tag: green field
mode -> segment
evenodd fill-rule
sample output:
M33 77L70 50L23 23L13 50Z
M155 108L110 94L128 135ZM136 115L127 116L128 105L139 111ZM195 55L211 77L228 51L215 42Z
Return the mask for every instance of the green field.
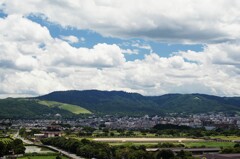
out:
M49 156L51 155L47 156L27 156L17 158L19 159L56 159L56 157L58 156L54 155ZM61 156L62 159L69 159L67 157Z
M86 109L76 105L74 105L62 103L51 101L45 101L41 100L37 102L40 104L45 105L49 107L58 107L58 108L66 110L71 112L75 114L91 114L91 112Z
M230 140L240 140L240 137L238 136L211 136L211 138L216 139Z
M122 143L118 143L114 142L116 143L107 143L112 146L129 145L127 146L131 145L130 146L132 145L137 146L143 145L147 147L151 147L158 144L157 142L155 143L151 142L147 143L149 142L140 143L142 142L138 143L130 142Z
M4 143L4 144L8 144L8 143L12 142L12 139L10 138L0 138L0 141Z
M131 135L132 135L131 137L157 137L155 133L142 133L139 131L133 131ZM126 136L130 137L127 135L128 133L128 131L123 131L124 133L124 135L119 132L118 132L115 130L111 130L108 132L108 136L110 133L113 133L115 137L121 137ZM102 137L97 135L100 135L104 134L104 131L101 130L97 130L93 132L93 137ZM163 137L170 137L166 135L164 136L160 136Z
M189 148L200 147L217 148L224 147L222 148L227 147L233 147L235 143L231 142L217 142L209 141L211 142L207 141L200 141L202 142L198 141L200 142L182 142L181 144L182 144L186 145L184 146ZM127 145L136 145L134 146L145 145L147 147L151 147L158 144L157 142L110 142L107 144L113 145L111 146ZM175 144L179 144L181 143L172 143Z
M204 141L206 142L202 141L204 142L188 142L182 143L187 147L203 147L201 146L210 147L230 147L234 146L235 143L231 142L214 142L210 141L212 142Z

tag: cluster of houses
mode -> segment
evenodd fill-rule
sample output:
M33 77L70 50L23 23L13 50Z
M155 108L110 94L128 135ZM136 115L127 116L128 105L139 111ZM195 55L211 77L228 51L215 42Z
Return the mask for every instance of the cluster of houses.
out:
M141 117L130 117L128 116L120 117L109 115L102 116L98 116L92 115L87 117L76 119L69 120L60 118L52 120L46 119L32 120L20 119L16 120L4 119L0 119L0 130L5 130L8 126L12 129L18 129L22 127L26 128L29 132L33 129L39 129L41 133L35 134L36 138L46 137L61 136L63 131L70 128L73 131L80 131L81 127L85 127L85 126L94 128L105 127L111 129L147 129L151 128L157 124L166 124L183 125L193 127L204 127L209 130L217 128L240 128L240 116L228 116L222 113L216 113L218 114L211 113L213 114L198 114L186 116L178 116L172 115L162 117L162 116L151 116L146 115Z
M151 128L157 124L165 124L182 125L191 127L196 128L204 127L208 130L219 128L226 128L224 129L233 128L240 128L240 118L237 116L226 116L226 115L222 113L217 113L219 114L214 114L208 115L210 114L205 114L191 115L182 117L176 116L164 116L166 117L156 116L150 117L146 115L142 117L125 117L114 119L112 121L111 117L108 121L105 122L106 127L116 129L116 128L131 129L146 129Z
M61 130L63 130L61 126L56 124L52 124L48 126L47 127L47 128L40 131L42 133L38 133L34 134L34 139L37 140L41 140L43 138L54 137L58 137L63 135L63 131ZM31 131L31 129L28 129L28 131Z

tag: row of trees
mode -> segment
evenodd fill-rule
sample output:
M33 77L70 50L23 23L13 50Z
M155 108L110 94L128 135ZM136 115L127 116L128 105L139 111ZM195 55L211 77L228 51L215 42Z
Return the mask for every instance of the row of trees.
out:
M72 153L76 154L83 157L90 158L106 159L111 158L111 150L108 144L94 142L86 139L83 139L80 141L76 139L69 138L69 139L62 137L55 137L53 138L48 138L41 140L43 144L47 145L51 145L65 150Z
M92 141L85 139L80 140L80 141L76 139L60 137L56 137L52 138L47 138L42 140L42 143L47 145L51 145L57 147L86 158L110 159L123 159L121 158L128 159L191 159L193 158L191 154L191 153L186 152L182 151L175 155L171 150L166 150L164 149L160 151L156 152L150 152L146 151L146 147L144 146L135 146L133 145L129 146L125 145L117 146L111 146L105 143L101 143Z
M7 155L18 154L24 154L25 150L25 148L22 141L23 140L17 139L14 140L9 142L4 142L0 140L0 157Z
M231 147L223 148L221 151L221 153L225 153L223 154L228 153L226 154L233 153L240 153L240 144L238 143L233 146L235 147Z
M149 133L154 134L156 135L154 136L163 136L168 135L176 137L184 136L185 137L198 137L217 136L221 135L228 136L234 135L240 136L240 130L238 129L223 129L219 128L214 130L207 130L203 128L193 128L186 126L179 126L171 124L158 124L151 129L147 129L139 130L143 136ZM137 135L134 130L130 130L126 131L125 130L117 129L115 130L119 133L115 133L110 129L109 129L102 126L100 128L102 132L103 133L95 134L97 137L106 136L135 136ZM76 135L80 136L93 136L96 129L89 127L83 127L81 131ZM67 134L71 134L70 130Z
M240 130L235 128L229 129L218 128L214 130L207 130L203 128L191 128L187 126L178 126L170 124L157 124L157 125L152 128L153 129L146 130L142 130L142 132L154 133L157 135L163 135L180 136L196 137L212 136L216 136L220 135L229 136L234 135L240 136Z

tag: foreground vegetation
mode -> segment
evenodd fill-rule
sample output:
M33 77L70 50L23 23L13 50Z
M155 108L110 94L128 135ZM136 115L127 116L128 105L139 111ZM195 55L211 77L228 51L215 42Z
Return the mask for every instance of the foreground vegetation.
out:
M212 139L216 139L229 140L238 141L239 140L240 142L240 136L233 135L227 136L229 135L217 135L215 136L211 136Z
M222 142L208 141L205 141L201 142L185 142L184 145L185 147L194 148L224 148L231 147L235 145L235 143L231 142Z
M238 143L236 144L232 147L230 147L222 149L222 151L220 152L225 153L240 153L240 144Z
M232 147L236 144L232 142L223 142L207 141L203 141L201 142L188 142L176 143L164 142L160 143L142 142L130 142L122 143L124 142L107 143L113 146L127 145L131 145L138 146L143 145L147 148L162 148L177 147L194 148L227 148Z
M22 140L18 139L12 140L8 138L7 139L3 138L0 138L0 157L7 155L16 154L24 154L25 150L25 148L23 144Z
M159 158L166 159L192 159L194 158L190 152L181 151L175 155L169 148L188 148L193 147L191 148L202 147L200 148L207 147L220 147L221 149L220 153L240 153L240 144L229 143L215 142L205 142L185 143L159 143L148 147L140 144L136 145L131 143L127 143L119 145L110 145L106 143L103 143L92 141L85 139L79 140L70 138L58 137L53 138L49 138L42 140L43 144L52 145L83 157L88 158L109 159L113 158L118 159L122 159L123 157L126 159L140 159L138 158L147 159L161 159ZM146 151L146 148L160 148L161 150L154 152L150 152Z
M219 128L214 130L207 130L203 128L193 128L186 126L180 126L169 124L159 124L150 129L127 130L119 129L113 129L105 128L107 127L103 124L104 125L100 125L98 129L97 129L90 127L82 127L80 131L76 132L69 131L65 130L66 134L72 137L89 138L102 137L156 137L160 137L167 138L165 137L176 138L192 138L213 139L232 140L236 140L240 139L240 130L235 128L231 129L223 129Z
M168 159L184 159L182 158L188 159L193 158L191 153L182 151L180 152L175 156L173 152L170 150L163 150L156 152L150 152L146 151L146 147L142 145L140 146L129 145L111 146L109 144L96 142L85 139L80 140L69 138L68 139L63 137L54 137L56 138L51 138L43 139L42 142L43 144L50 145L57 147L86 158L110 159L114 158L117 159L123 159L121 158L130 159L161 159L159 158Z
M164 150L160 148L204 148L210 147L221 148L221 153L240 153L240 146L235 145L233 142L218 142L211 139L211 136L216 137L226 137L228 136L235 139L238 136L233 136L233 134L239 134L239 129L230 129L226 130L222 129L211 130L211 131L203 129L194 129L189 127L183 126L174 126L167 124L165 125L157 125L153 128L148 130L115 130L107 129L103 124L99 129L95 129L90 127L84 127L76 133L72 133L69 126L69 130L65 130L65 137L46 138L42 140L42 143L46 145L51 145L78 155L82 157L88 158L109 159L122 159L123 156L126 159L159 159L161 158L168 159L169 157L173 159L189 159L193 158L192 154L188 152L183 152L175 154L170 150ZM98 136L104 136L107 140L110 137L114 139L119 139L129 137L126 139L137 138L141 140L142 136L145 142L137 141L137 143L134 142L130 143L121 142L115 143L103 143L95 141L92 138ZM36 129L32 129L31 131L27 131L23 128L19 130L19 134L23 137L30 138L35 134L40 133L40 130ZM30 155L25 155L22 159L33 159L44 158L49 159L57 157L57 154L51 155L40 157L43 155L38 156ZM180 135L181 141L185 138L194 137L201 138L203 141L196 141L181 142L176 142L178 139ZM171 143L170 142L166 143L163 141L156 141L155 139L164 136L173 139ZM3 144L7 145L13 141L9 138L2 138L2 141L0 140ZM162 150L155 152L149 152L145 150L148 148L159 148ZM150 142L146 139L153 139L154 142ZM6 151L8 152L13 152L13 149ZM90 140L84 138L88 136ZM163 142L161 143L153 143L155 142ZM169 156L165 158L163 156Z

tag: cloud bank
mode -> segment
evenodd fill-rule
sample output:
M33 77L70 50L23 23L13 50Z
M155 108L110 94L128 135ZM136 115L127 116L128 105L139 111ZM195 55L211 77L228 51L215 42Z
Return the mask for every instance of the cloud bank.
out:
M133 0L129 1L125 0L116 0L112 1L108 0L77 0L73 1L69 0L60 1L44 0L46 1L36 0L26 0L23 2L11 0L1 0L4 12L8 14L18 14L26 16L32 14L39 15L52 22L57 23L65 27L75 27L81 29L88 29L93 30L105 36L111 36L123 38L130 38L134 37L143 38L165 42L192 43L215 43L228 41L237 39L240 35L240 13L239 9L240 5L240 1L236 0L218 0L217 2L208 0L197 1L195 0L184 0L178 1L172 0L164 1L148 0L148 3L144 0Z
M133 92L137 92L147 95L155 95L169 93L204 93L217 95L240 96L240 57L239 53L240 21L240 2L236 0L220 0L216 2L206 0L200 1L185 0L181 1L152 1L146 2L142 0L126 2L121 0L111 1L106 0L56 1L27 0L23 2L10 0L0 0L1 7L8 16L0 19L0 94L4 95L19 94L36 95L48 93L57 90L80 89L123 90ZM151 54L146 54L144 58L131 61L126 61L125 54L138 54L134 51L123 49L115 44L98 43L91 48L79 47L74 47L70 44L80 42L76 36L60 36L60 38L53 38L47 28L26 18L31 14L42 16L47 20L61 25L65 27L75 27L81 29L89 29L97 32L105 36L110 36L122 38L130 38L134 37L166 42L195 43L204 44L203 51L179 51L168 57L161 57L152 51L149 46L138 46L151 50Z

